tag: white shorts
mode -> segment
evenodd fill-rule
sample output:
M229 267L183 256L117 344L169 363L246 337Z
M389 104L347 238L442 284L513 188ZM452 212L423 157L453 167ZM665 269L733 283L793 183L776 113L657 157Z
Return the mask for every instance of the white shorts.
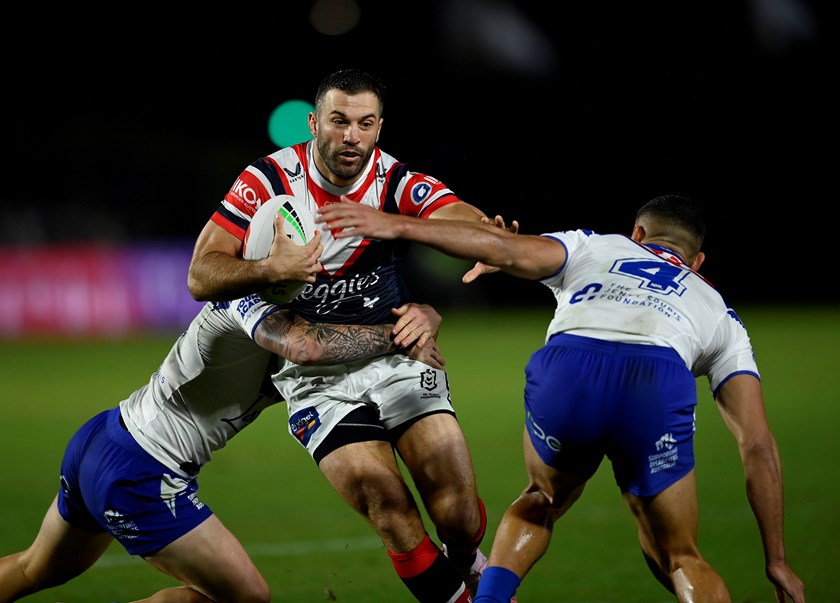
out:
M439 412L447 412L454 415L446 372L431 367L401 354L393 354L350 364L323 366L300 366L287 361L271 379L287 402L289 417L289 431L318 462L326 452L315 453L318 448L348 414L359 409L367 410L362 432L369 435L344 438L343 442L378 439L392 441L387 433L426 415ZM371 435L371 429L377 429L381 435ZM332 444L330 450L339 446Z

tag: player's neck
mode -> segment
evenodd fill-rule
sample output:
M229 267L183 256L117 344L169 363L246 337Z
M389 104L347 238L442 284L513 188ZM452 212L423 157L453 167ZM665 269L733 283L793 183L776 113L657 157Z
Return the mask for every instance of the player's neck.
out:
M687 256L684 250L680 247L668 241L659 239L651 239L649 240L645 240L641 242L643 245L654 250L668 253L677 257L683 264L687 264L686 259Z

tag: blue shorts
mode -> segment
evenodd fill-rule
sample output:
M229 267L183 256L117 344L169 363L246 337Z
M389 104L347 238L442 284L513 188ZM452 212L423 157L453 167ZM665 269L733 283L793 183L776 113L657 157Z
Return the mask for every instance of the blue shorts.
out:
M525 405L527 429L534 447L545 463L559 470L592 477L606 454L611 461L615 480L622 492L628 491L638 496L651 496L660 492L687 474L694 466L694 413L697 402L696 379L676 352L670 348L649 345L616 343L585 337L562 334L552 337L546 345L532 355L526 367Z
M156 552L191 530L212 515L212 510L197 498L198 485L196 479L187 480L177 475L144 451L121 424L119 407L97 415L85 423L73 436L67 446L61 466L61 487L58 497L58 510L64 519L75 526L98 532L108 531L132 555L145 556Z

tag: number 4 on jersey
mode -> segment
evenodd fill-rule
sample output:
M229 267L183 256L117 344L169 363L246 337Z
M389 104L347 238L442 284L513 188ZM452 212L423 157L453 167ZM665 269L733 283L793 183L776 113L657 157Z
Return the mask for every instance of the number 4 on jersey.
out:
M639 279L641 288L647 289L665 295L673 293L680 297L685 290L682 280L689 274L688 270L667 262L651 259L629 258L617 260L611 268L609 272Z

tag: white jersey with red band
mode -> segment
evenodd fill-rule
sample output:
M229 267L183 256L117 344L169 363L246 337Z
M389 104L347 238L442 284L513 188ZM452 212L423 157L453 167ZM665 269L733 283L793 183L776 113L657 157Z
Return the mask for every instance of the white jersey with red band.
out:
M409 171L407 166L376 147L357 182L348 187L337 187L324 178L316 167L313 156L314 141L310 140L275 152L254 162L242 172L212 217L214 222L242 240L251 218L262 203L275 196L285 194L305 199L314 216L319 207L339 201L342 194L351 200L384 211L423 218L443 206L460 201L442 182L427 175ZM410 301L400 270L407 245L406 241L382 241L353 237L336 240L324 224L319 224L324 248L321 261L324 268L316 283L307 285L291 306L304 318L321 322L368 324L386 323L392 320L391 309Z
M709 282L688 267L681 258L664 247L638 244L624 235L599 235L583 229L543 234L560 242L566 248L567 260L558 272L542 281L555 295L557 306L545 340L560 332L618 342L649 344L674 348L695 376L707 376L713 393L728 378L739 373L759 375L747 331L738 317Z

